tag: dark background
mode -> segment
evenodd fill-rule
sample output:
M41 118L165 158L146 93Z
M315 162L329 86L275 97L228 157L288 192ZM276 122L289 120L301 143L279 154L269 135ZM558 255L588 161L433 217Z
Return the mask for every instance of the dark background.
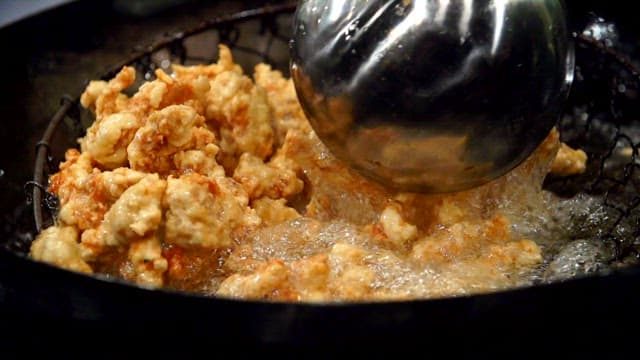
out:
M76 95L81 92L86 81L97 77L107 69L132 53L136 46L149 44L163 34L191 27L214 16L266 3L262 1L188 1L179 6L144 14L133 14L115 6L115 1L95 0L75 2L0 29L0 122L0 226L5 226L25 199L24 184L31 178L36 144L64 94ZM409 335L416 337L414 346L437 337L476 348L462 349L454 343L449 349L452 353L505 349L507 344L517 345L535 343L536 348L552 348L533 339L517 340L519 336L531 336L532 332L525 330L528 325L535 329L540 307L520 308L515 303L549 305L549 316L563 318L562 310L574 304L576 311L565 315L567 321L577 321L568 331L546 328L545 342L553 339L573 347L580 326L588 332L580 338L593 341L590 345L613 353L633 347L626 338L608 339L628 325L637 328L637 313L627 310L637 308L638 294L628 283L639 277L633 276L609 282L597 281L586 287L553 287L531 295L525 291L514 297L479 298L448 303L434 303L429 307L418 304L379 306L377 315L357 307L325 309L284 306L269 307L220 302L221 322L233 325L234 319L248 325L254 339L265 339L265 314L274 311L274 323L279 323L279 316L304 316L291 325L306 342L323 334L334 341L354 330L366 335L367 329L358 327L357 322L373 316L387 319L384 314L401 314L408 327L394 337ZM130 342L140 350L145 350L136 340L152 341L155 353L162 353L163 347L171 348L172 336L158 337L161 333L178 336L184 329L179 328L155 329L155 340L136 334L159 324L130 322L107 328L95 323L71 326L58 318L42 324L37 314L15 314L3 299L2 287L0 283L0 341L0 358L12 358L2 351L4 346L16 348L20 351L43 350L55 340L60 348L73 353L73 343L92 340L101 345L99 337L123 333L121 341ZM640 24L630 2L567 0L572 29L579 32L594 13L608 20L615 20L625 41L635 44L640 41ZM160 298L154 306L161 312L185 312L185 317L199 318L197 311L206 311L208 304L196 301L192 308L172 298ZM439 332L412 333L417 327L416 318L444 325L448 320L447 310L459 313L450 315L451 328ZM594 311L587 300L621 289L616 298L603 299L603 308L595 312L593 323L585 322L580 313ZM91 290L95 281L63 274L63 284L82 284ZM142 309L146 301L156 301L140 292L123 293L123 297L133 295L131 302ZM229 329L225 341L242 343L243 326ZM503 326L523 315L531 323L513 329ZM0 271L14 271L19 275L23 270L0 258ZM208 338L206 331L199 334L186 332L203 343L217 340ZM46 275L50 269L43 266L24 276ZM119 288L96 288L96 296L112 291L118 294ZM490 316L495 316L494 328L482 329L480 324L491 324ZM98 353L109 353L109 343L100 346ZM393 328L379 333L393 338ZM479 316L476 322L466 320L466 316ZM316 329L305 329L305 321ZM224 329L212 333L222 337ZM577 354L586 348L575 348ZM490 309L486 314L477 309ZM95 355L96 349L86 353ZM558 307L552 307L557 299Z

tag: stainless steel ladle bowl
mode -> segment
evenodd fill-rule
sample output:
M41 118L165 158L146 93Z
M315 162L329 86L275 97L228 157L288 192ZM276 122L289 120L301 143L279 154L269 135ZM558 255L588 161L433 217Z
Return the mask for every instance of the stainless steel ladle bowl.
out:
M573 53L567 28L564 3L555 0L301 0L295 14L291 69L301 103L316 133L335 155L363 174L393 188L406 191L431 192L449 192L475 187L503 175L521 163L540 143L555 124L571 84L573 73Z

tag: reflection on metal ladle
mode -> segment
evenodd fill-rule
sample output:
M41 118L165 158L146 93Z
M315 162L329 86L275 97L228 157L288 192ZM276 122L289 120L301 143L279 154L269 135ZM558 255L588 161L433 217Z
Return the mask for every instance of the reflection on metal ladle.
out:
M563 2L557 0L301 0L296 12L292 45L292 74L301 103L316 133L335 155L363 174L398 190L426 192L450 192L475 187L503 175L523 161L541 142L556 122L569 89L573 73L573 54L569 39Z

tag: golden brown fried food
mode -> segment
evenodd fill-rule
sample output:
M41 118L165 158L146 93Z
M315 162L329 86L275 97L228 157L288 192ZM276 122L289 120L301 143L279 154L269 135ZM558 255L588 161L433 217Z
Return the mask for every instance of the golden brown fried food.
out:
M568 176L581 174L585 172L586 168L587 154L582 150L578 149L574 149L563 143L560 148L551 168L550 172L555 175L564 176Z
M176 162L184 167L184 151L195 151L206 152L208 146L216 146L207 151L212 154L217 154L216 138L215 134L204 126L205 119L192 108L185 105L170 105L149 115L145 124L139 128L128 145L127 149L129 165L132 169L149 173L157 173L165 176L178 173ZM203 164L205 173L217 173L217 163ZM190 153L192 158L198 155ZM204 153L202 157L208 157Z
M78 232L75 227L67 226L54 226L46 229L41 232L38 237L33 243L31 247L31 256L39 260L70 270L87 273L92 273L92 268L81 258L81 251L78 242Z
M194 173L177 178L169 178L166 193L164 197L165 219L165 243L185 246L201 246L207 248L220 248L232 246L234 232L244 227L250 227L259 225L261 221L252 209L248 207L249 199L240 186L230 179L224 177L212 179Z
M478 188L453 194L435 195L397 193L355 173L330 153L313 131L300 107L292 81L263 63L255 66L254 81L235 64L229 49L221 45L219 62L210 65L174 66L171 76L160 70L131 97L122 92L135 81L134 69L126 67L112 80L90 82L80 102L95 113L96 121L80 141L81 151L69 150L59 172L50 178L50 189L62 202L56 225L42 232L32 246L31 257L75 271L104 273L150 287L166 287L221 296L288 301L327 301L405 299L439 297L491 291L529 283L526 274L542 262L542 251L535 239L526 239L515 230L526 212L537 211L543 216L546 196L541 184L550 170L565 175L584 170L585 154L560 145L558 133L553 130L532 156L509 174Z

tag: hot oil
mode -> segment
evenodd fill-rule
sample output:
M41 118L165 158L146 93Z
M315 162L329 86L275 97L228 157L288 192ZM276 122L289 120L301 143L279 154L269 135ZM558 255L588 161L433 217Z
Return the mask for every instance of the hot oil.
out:
M368 226L341 218L342 209L367 214L367 218L377 218L380 209L369 204L380 203L381 192L350 190L339 169L324 177L324 186L316 185L311 192L312 216L306 216L271 227L262 228L242 241L243 251L231 256L236 272L255 271L271 259L278 259L294 269L300 261L319 255L326 256L329 269L327 292L330 300L382 300L444 297L494 291L565 279L607 269L612 256L611 245L603 240L603 230L612 224L613 215L600 197L580 195L567 199L541 188L555 154L557 139L552 138L531 159L505 177L478 189L456 194L432 196L411 194L386 194L406 207L403 212L407 221L418 225L419 235L407 243L400 245L391 244ZM364 282L370 281L366 293L344 293L344 276L353 273ZM436 257L416 257L414 248L419 241L439 243L440 248L430 254ZM540 248L541 260L535 251L528 255L529 246L519 246L526 240L532 240ZM453 229L462 229L464 236L457 238ZM307 174L319 170L309 166Z

